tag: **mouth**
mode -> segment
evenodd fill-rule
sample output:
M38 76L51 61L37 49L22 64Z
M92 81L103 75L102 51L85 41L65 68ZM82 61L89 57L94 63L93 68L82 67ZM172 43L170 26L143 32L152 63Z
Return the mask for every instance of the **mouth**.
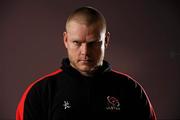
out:
M79 60L79 62L87 64L90 63L92 63L92 60Z

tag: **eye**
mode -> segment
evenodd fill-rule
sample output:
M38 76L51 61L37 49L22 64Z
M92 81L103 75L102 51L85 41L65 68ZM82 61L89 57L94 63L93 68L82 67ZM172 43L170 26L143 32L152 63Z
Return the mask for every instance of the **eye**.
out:
M75 40L74 42L73 40L73 44L77 46L80 46L82 44L80 42Z
M96 42L90 42L89 41L88 46L94 47L92 46L95 46Z
M102 42L103 41L92 41L94 42L90 42L88 45L92 47L97 47L101 46Z

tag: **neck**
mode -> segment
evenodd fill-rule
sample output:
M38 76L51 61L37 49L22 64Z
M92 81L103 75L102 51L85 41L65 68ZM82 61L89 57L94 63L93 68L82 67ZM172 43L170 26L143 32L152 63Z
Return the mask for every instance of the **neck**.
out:
M80 74L87 77L91 77L95 75L100 67L101 66L103 65L101 65L97 66L88 71L83 71L79 70L74 66L70 63L71 66L75 69L80 72Z
M79 71L83 76L90 77L94 76L94 74L90 72L83 72Z

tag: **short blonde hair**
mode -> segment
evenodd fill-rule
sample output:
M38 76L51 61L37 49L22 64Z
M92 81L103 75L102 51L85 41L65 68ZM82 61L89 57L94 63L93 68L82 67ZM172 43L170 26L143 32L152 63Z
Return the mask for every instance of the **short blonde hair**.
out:
M103 28L101 29L105 29L106 31L106 27L107 27L105 18L102 13L98 10L94 8L89 6L84 6L86 7L81 7L75 10L68 18L66 22L66 30L67 32L69 22L73 20L74 21L79 22L77 23L82 23L87 25L91 25L95 23L99 23L99 25Z

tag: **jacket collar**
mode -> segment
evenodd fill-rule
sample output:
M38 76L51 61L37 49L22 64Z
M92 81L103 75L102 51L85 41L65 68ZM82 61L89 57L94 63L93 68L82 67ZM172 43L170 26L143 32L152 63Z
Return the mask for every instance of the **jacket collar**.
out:
M62 64L61 69L66 72L72 75L81 76L86 78L90 78L95 77L102 75L107 72L111 71L111 69L110 64L106 61L104 59L103 64L103 65L99 67L93 75L92 77L83 76L82 74L70 65L70 62L68 58L64 58L62 61Z

